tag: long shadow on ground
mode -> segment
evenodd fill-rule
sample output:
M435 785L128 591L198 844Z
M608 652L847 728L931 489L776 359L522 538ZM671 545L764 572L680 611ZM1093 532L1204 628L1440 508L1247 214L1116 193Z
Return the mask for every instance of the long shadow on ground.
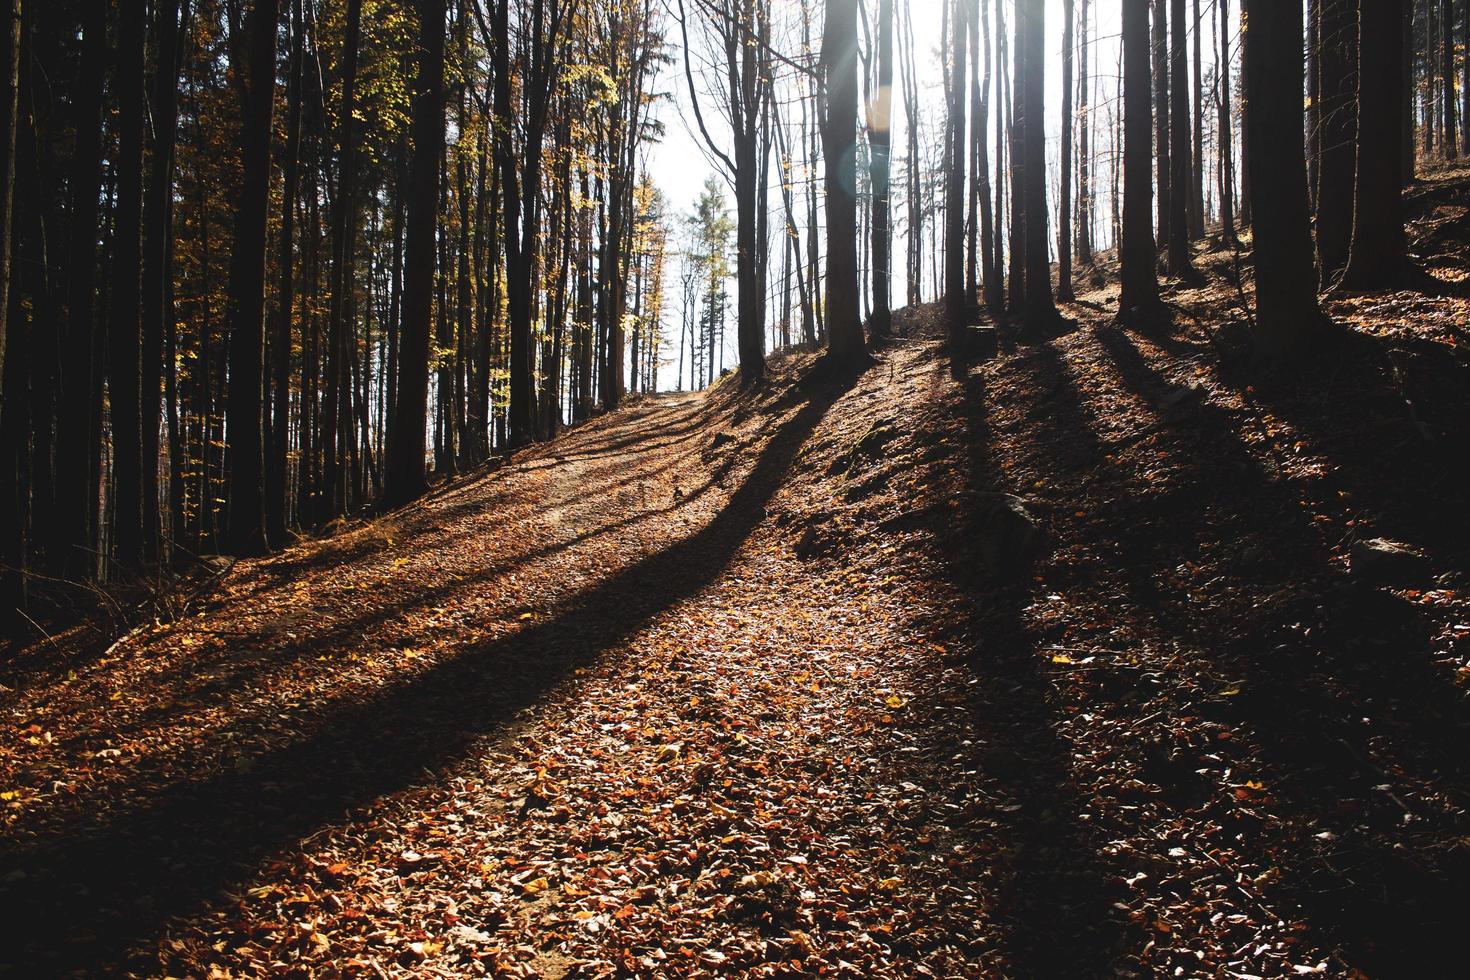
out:
M147 808L117 815L96 829L64 831L23 847L7 846L0 859L11 875L0 896L12 940L0 956L36 977L74 971L105 974L109 965L155 940L169 920L198 909L244 878L262 858L342 818L346 812L427 780L433 770L453 764L506 726L518 710L539 700L577 665L593 660L670 606L701 591L719 576L758 523L797 453L846 386L823 385L771 438L721 512L700 531L568 600L557 615L488 645L471 649L365 701L328 708L309 735L241 762L237 768L170 788Z
M1010 490L995 455L991 398L981 374L963 378L967 459L957 527L946 526L935 535L948 580L965 594L961 618L934 624L938 635L949 635L951 649L965 651L969 675L968 728L944 728L931 757L965 760L962 769L976 774L977 787L953 787L954 792L973 789L994 802L982 811L975 832L981 853L993 854L988 912L998 927L1003 974L1030 977L1112 976L1124 929L1111 908L1112 897L1097 838L1085 816L1086 804L1071 776L1071 749L1059 730L1061 717L1048 679L1041 670L1040 639L1026 622L1024 611L1034 598L1026 586L997 586L981 563L972 495ZM1082 468L1101 459L1101 446L1094 440L1068 443L1077 456L1061 465ZM1081 414L1047 420L1047 427L1080 424Z

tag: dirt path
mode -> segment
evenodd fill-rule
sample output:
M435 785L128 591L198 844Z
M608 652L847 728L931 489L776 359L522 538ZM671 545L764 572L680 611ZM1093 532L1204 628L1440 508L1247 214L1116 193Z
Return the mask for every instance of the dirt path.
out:
M119 955L138 972L311 972L313 964L371 972L561 974L830 971L858 975L972 972L988 950L965 936L985 914L981 887L946 870L973 860L967 845L925 834L924 739L911 724L914 679L932 666L936 653L915 626L921 601L887 545L833 564L797 558L791 525L810 504L793 472L821 473L807 457L851 439L828 417L841 388L800 391L786 379L753 404L724 391L648 401L389 520L234 571L211 609L18 691L7 707L28 734L8 755L9 838L20 845L7 890L38 914L18 933L35 937L15 965L47 970Z

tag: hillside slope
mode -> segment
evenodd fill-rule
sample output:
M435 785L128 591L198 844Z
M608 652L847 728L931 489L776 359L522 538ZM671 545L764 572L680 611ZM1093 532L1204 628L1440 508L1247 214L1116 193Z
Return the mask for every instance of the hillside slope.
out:
M1003 353L956 379L924 325L935 311L909 311L907 333L850 384L814 378L809 355L778 358L764 387L645 398L388 517L232 570L199 608L90 657L62 641L36 650L6 681L0 898L10 936L0 956L14 975L744 976L1435 975L1450 961L1470 879L1465 819L1470 641L1465 514L1466 363L1456 344L1466 304L1447 292L1342 300L1334 310L1354 331L1318 370L1274 384L1225 372L1205 329L1235 316L1228 284L1180 294L1181 332L1152 340L1107 328L1108 290L1081 297L1068 336ZM1378 535L1407 540L1423 556L1367 576L1352 548ZM1464 183L1449 182L1422 226L1465 220ZM992 575L1000 556L1047 540L1034 571ZM1035 525L1017 525L1002 493L1019 494ZM1228 276L1234 259L1216 253L1203 264Z

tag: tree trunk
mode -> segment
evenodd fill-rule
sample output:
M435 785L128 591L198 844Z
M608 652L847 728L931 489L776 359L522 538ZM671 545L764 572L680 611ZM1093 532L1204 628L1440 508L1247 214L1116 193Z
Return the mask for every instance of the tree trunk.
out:
M144 558L140 398L141 244L145 40L144 21L141 16L118 18L116 84L118 104L117 155L114 164L117 194L114 216L114 239L109 326L108 398L112 428L113 512L115 559L124 572L136 572Z
M420 48L412 122L413 154L407 206L403 309L398 362L400 375L384 463L383 503L392 508L419 497L427 488L425 464L428 377L435 264L435 238L445 130L444 58L446 21L446 0L419 0Z
M265 260L270 167L271 122L274 97L276 41L279 12L278 0L256 0L249 19L247 84L242 111L242 183L239 193L229 279L229 382L226 411L229 437L227 537L229 546L236 554L262 554L267 548L264 523L262 435Z
M870 134L871 154L871 180L873 196L872 245L873 312L871 320L871 332L876 337L885 337L891 334L890 288L891 282L890 182L891 170L891 136L893 57L892 45L893 13L893 0L879 0L878 17L878 84L876 108ZM790 209L789 191L784 193L787 199L788 222Z
M1301 91L1303 83L1303 14L1300 0L1246 0L1245 62L1247 67L1246 122L1250 134L1252 206L1255 222L1256 341L1259 354L1269 361L1287 361L1305 355L1322 336L1325 323L1317 303L1305 153L1302 99L1281 97L1285 93Z
M1357 0L1319 0L1319 98L1321 102L1319 136L1320 157L1316 201L1316 237L1318 258L1324 283L1334 277L1346 265L1352 234L1353 191L1356 159L1357 19Z
M287 100L287 137L283 165L283 185L278 253L277 294L272 323L271 367L273 407L270 446L265 475L265 504L267 531L272 540L284 540L288 510L287 470L290 402L289 376L293 314L294 268L294 223L299 181L299 162L301 141L303 33L302 0L292 0L290 61Z
M1454 31L1455 19L1452 0L1441 0L1439 21L1440 29L1442 116L1443 120L1442 145L1446 159L1453 161L1457 156L1459 140L1457 132L1454 57Z
M1073 70L1075 19L1074 0L1063 0L1064 21L1062 49L1062 112L1061 117L1062 133L1060 145L1058 260L1058 296L1063 301L1071 301L1074 297L1072 281L1072 178L1073 138Z
M1153 0L1153 76L1154 92L1156 175L1158 193L1157 246L1164 249L1169 244L1172 180L1170 128L1170 71L1168 21L1168 8L1170 0Z
M169 244L172 221L174 154L177 119L179 15L179 0L160 0L155 10L156 62L152 105L154 145L146 192L142 298L142 339L141 438L144 558L155 561L160 555L159 519L160 507L159 477L162 368L164 337L173 328L172 279Z
M1122 0L1123 115L1124 119L1122 232L1119 247L1121 289L1118 321L1137 327L1153 326L1161 312L1153 235L1151 115L1151 67L1149 29L1149 0Z
M11 273L11 259L13 212L12 204L15 173L15 161L22 18L22 0L4 0L0 5L0 69L4 74L3 98L0 102L0 377L4 376L7 318Z
M1051 282L1050 244L1048 232L1046 185L1044 90L1046 44L1044 34L1046 0L1021 0L1020 12L1025 49L1023 83L1024 87L1022 139L1025 153L1024 178L1025 208L1025 333L1040 337L1053 326L1058 317Z
M101 437L92 420L93 391L101 382L94 375L93 351L98 331L95 313L98 232L100 207L102 107L106 49L106 0L84 0L81 12L82 37L80 67L72 98L76 137L68 178L69 198L65 275L66 313L60 356L61 375L57 408L56 457L57 463L56 516L49 553L51 570L60 577L73 579L95 570L97 545L96 484L94 480Z
M1188 95L1189 87L1185 0L1172 0L1172 14L1170 56L1172 100L1170 126L1171 193L1167 250L1169 275L1181 280L1192 281L1199 277L1193 265L1190 247L1189 212L1192 194L1191 125Z
M1229 0L1218 0L1220 56L1220 67L1217 75L1220 87L1219 122L1221 221L1221 241L1228 246L1234 246L1238 240L1235 227L1234 192L1233 121L1230 84L1231 72L1229 28Z
M952 0L950 7L950 53L947 91L949 96L947 145L949 156L945 170L945 232L944 295L949 338L953 352L960 353L968 305L965 294L964 244L965 172L967 154L965 96L968 27L965 20L966 0Z
M1078 46L1079 80L1078 199L1079 217L1077 239L1078 261L1085 266L1094 265L1093 242L1093 225L1095 220L1093 174L1092 132L1090 114L1090 73L1089 68L1090 0L1081 0L1080 42Z
M858 284L856 238L856 200L852 182L841 172L845 161L851 157L856 144L857 94L857 0L827 0L821 59L827 91L827 112L821 129L827 200L827 322L829 355L839 363L858 364L867 357L858 310Z
M1204 151L1203 147L1204 117L1202 60L1202 26L1200 0L1193 0L1193 60L1194 66L1193 89L1193 143L1192 150L1193 176L1191 188L1189 219L1189 231L1191 242L1204 236L1205 213L1204 204Z
M1396 137L1401 128L1402 96L1393 83L1402 77L1400 28L1405 17L1405 0L1382 0L1359 4L1358 135L1352 241L1348 263L1340 283L1352 289L1386 289L1402 282L1409 269L1402 197L1404 180Z

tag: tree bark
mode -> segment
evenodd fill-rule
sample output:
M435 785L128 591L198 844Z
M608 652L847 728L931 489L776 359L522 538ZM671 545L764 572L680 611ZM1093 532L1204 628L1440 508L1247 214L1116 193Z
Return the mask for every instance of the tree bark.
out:
M858 310L858 284L856 238L856 198L850 177L842 169L853 157L856 142L857 96L857 0L827 0L821 59L827 94L826 116L821 127L827 201L827 323L829 356L841 364L854 365L866 360L867 356Z
M1153 63L1155 147L1158 214L1157 223L1157 247L1164 248L1169 244L1172 180L1170 129L1170 71L1168 21L1168 8L1170 0L1153 0Z
M303 33L302 0L292 0L290 61L287 100L287 135L283 166L283 185L279 236L276 304L273 312L271 345L272 413L273 424L265 474L265 504L267 532L272 540L284 540L288 511L287 464L289 444L290 381L289 376L293 314L294 276L294 236L296 204L299 186L299 163L301 142Z
M1440 33L1442 114L1443 122L1442 145L1445 158L1453 162L1457 157L1459 139L1457 132L1454 57L1454 31L1455 19L1452 0L1441 0L1439 21Z
M1189 82L1185 0L1172 0L1170 60L1172 100L1170 126L1171 193L1167 247L1168 274L1178 279L1189 281L1197 279L1190 248L1189 214L1192 196L1191 123L1188 98Z
M1353 193L1356 161L1357 17L1355 0L1319 0L1319 88L1320 109L1318 178L1316 201L1316 237L1318 258L1324 282L1334 277L1346 264L1352 236Z
M4 376L7 318L10 285L13 212L12 204L15 175L15 160L22 19L22 0L4 0L0 5L0 70L4 73L3 97L0 101L0 377Z
M95 306L98 231L100 207L102 105L106 51L106 0L84 0L81 10L82 37L80 67L72 97L76 137L68 176L69 198L65 277L66 319L62 333L56 443L57 472L55 525L49 550L51 571L62 578L77 578L96 567L96 486L92 476L100 447L99 434L92 422L91 402L95 385L93 352L97 330Z
M1247 0L1245 7L1245 50L1247 70L1246 121L1250 134L1255 254L1256 309L1255 338L1259 355L1269 361L1288 361L1305 355L1322 336L1325 323L1317 304L1317 281L1310 224L1302 99L1282 97L1283 93L1300 92L1303 84L1303 14L1300 0Z
M144 558L140 396L141 246L145 37L143 17L119 17L117 32L116 84L118 105L117 152L114 168L117 187L109 328L108 397L112 427L113 463L113 534L116 562L126 572L137 572Z
M877 40L878 56L878 87L873 122L870 130L871 178L873 196L872 247L873 312L871 319L871 332L876 337L885 337L891 334L890 288L891 284L891 255L890 206L892 86L893 72L892 32L893 28L893 0L879 0ZM789 192L785 192L788 215L790 211Z
M164 337L173 327L171 252L169 246L172 221L174 154L177 123L178 45L180 30L180 5L178 0L159 0L155 11L156 61L152 104L154 147L146 191L142 299L142 384L140 400L144 555L149 562L160 556L160 503L159 476L162 366Z
M947 145L949 156L945 170L945 223L944 296L949 339L953 353L961 350L968 305L965 294L965 175L968 143L966 137L965 88L968 29L965 15L968 4L963 0L950 0L950 53L947 91L949 96Z
M435 241L445 128L444 58L446 21L446 0L419 0L420 44L412 123L413 153L407 206L403 308L398 361L400 375L384 463L383 503L392 508L420 497L427 488L425 463L428 377L435 264Z
M1064 23L1062 49L1062 134L1060 144L1058 259L1058 295L1062 301L1071 301L1074 297L1072 278L1072 170L1073 148L1073 66L1075 35L1075 19L1074 0L1063 0Z
M229 379L226 413L229 434L227 537L229 547L237 554L262 554L267 548L264 523L262 435L265 260L269 187L271 123L274 98L276 41L279 13L279 0L257 0L249 17L247 82L242 111L242 179L236 213L229 285Z
M1040 336L1053 327L1058 318L1052 287L1046 192L1044 88L1046 47L1044 33L1046 0L1019 0L1025 50L1023 83L1025 91L1023 103L1023 122L1025 218L1025 332L1032 336Z
M1233 146L1234 136L1231 91L1231 65L1229 31L1229 0L1218 0L1220 56L1218 75L1220 90L1219 119L1221 226L1221 241L1229 247L1238 243L1235 223L1234 164Z
M1396 136L1400 131L1402 97L1393 82L1402 78L1400 29L1405 16L1405 0L1383 0L1359 5L1358 133L1352 240L1348 262L1340 283L1351 289L1386 289L1402 282L1409 269L1402 197L1404 179Z
M1136 327L1153 327L1161 312L1153 236L1151 106L1149 0L1122 0L1123 115L1124 119L1122 232L1119 247L1121 289L1118 321Z

